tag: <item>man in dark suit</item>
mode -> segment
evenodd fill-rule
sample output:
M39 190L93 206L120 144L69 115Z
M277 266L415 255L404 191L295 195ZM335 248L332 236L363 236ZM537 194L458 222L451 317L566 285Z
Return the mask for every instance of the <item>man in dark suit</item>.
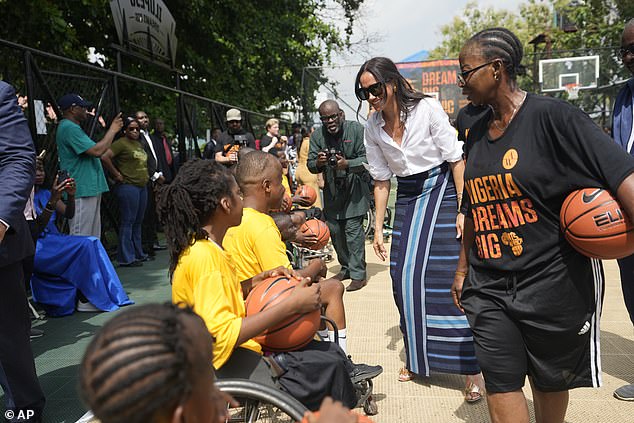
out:
M144 251L151 257L155 257L155 250L164 250L166 247L158 243L157 230L158 219L156 215L155 192L156 186L166 183L166 175L172 175L167 166L165 158L165 151L162 143L156 137L152 137L149 131L149 116L143 111L137 111L135 116L141 128L141 133L140 140L146 152L148 159L147 163L150 180L148 183L148 200L142 228L142 242Z
M34 182L35 170L35 150L25 117L19 108L13 87L0 80L0 182L0 255L0 383L5 394L7 411L4 417L24 417L23 421L40 422L45 402L45 397L38 381L29 337L30 319L23 277L23 260L34 253L34 247L29 228L24 216L25 206Z
M165 183L171 183L175 175L174 168L174 160L173 153L170 146L169 141L165 132L165 124L164 120L158 118L154 120L154 129L151 135L151 139L154 145L155 150L157 154L158 166L162 171L165 179ZM162 154L158 154L162 151Z

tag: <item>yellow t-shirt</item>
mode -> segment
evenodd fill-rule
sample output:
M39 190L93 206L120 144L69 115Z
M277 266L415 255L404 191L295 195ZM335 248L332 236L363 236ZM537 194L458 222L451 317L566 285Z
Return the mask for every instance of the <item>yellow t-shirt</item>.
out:
M293 197L293 194L290 188L290 187L287 175L284 174L282 178L282 184L284 187L286 192L289 196Z
M235 349L245 311L243 292L232 262L225 252L215 242L208 240L197 240L194 245L187 248L181 255L172 279L172 303L183 303L192 307L197 314L203 318L210 333L215 339L213 347L213 367L219 369L228 360ZM255 341L251 339L239 346L260 353L262 347Z
M291 269L291 264L286 253L286 246L282 240L280 232L272 218L268 215L257 211L251 208L244 208L241 225L228 229L223 241L223 246L232 259L236 269L238 280L243 281L265 271L281 266Z

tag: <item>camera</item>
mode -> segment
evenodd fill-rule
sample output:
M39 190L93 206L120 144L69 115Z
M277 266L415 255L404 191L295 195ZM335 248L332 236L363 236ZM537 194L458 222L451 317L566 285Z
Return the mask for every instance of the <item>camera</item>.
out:
M58 184L63 182L70 178L68 171L61 169L57 171L57 182Z
M322 150L322 152L326 154L327 161L328 165L332 167L336 167L337 165L338 160L337 155L343 156L343 153L332 147Z
M248 146L248 138L246 135L242 134L236 134L232 136L234 141L233 144L240 147L244 147Z

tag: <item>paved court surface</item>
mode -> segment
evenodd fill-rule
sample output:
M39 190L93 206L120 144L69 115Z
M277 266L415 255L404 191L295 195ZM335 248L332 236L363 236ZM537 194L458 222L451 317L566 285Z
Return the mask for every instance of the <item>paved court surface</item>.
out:
M385 370L375 381L375 390L380 413L372 419L378 423L413 422L445 423L452 422L488 422L488 415L484 401L474 405L466 404L462 398L463 380L458 376L437 374L429 378L403 383L397 382L397 372L403 361L403 342L398 327L398 315L392 299L391 285L387 266L379 262L368 243L366 248L370 281L365 289L345 295L348 318L349 351L356 361L381 364ZM618 401L612 397L613 390L621 385L634 382L634 332L623 305L616 262L606 262L606 290L601 334L604 386L600 389L578 389L572 392L570 405L566 421L570 423L605 422L634 422L634 403ZM74 422L86 412L79 399L77 388L78 365L84 350L95 331L112 317L114 313L76 313L66 318L50 318L34 324L47 332L44 337L33 341L37 369L48 400L45 418L47 423ZM160 252L157 260L141 268L118 269L125 288L137 304L169 300L169 286L167 278L167 252ZM339 271L335 260L329 264L331 274ZM525 390L529 398L531 390Z

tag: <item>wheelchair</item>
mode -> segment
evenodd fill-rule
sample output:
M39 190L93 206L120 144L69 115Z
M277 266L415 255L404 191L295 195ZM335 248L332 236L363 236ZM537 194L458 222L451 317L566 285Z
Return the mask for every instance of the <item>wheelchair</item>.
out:
M223 379L215 382L220 391L228 393L241 404L237 407L232 407L227 403L229 417L228 422L236 423L275 422L283 423L300 422L307 408L287 393L256 382L242 379Z
M353 379L352 380L358 400L356 408L361 407L367 415L376 415L378 412L378 407L373 395L373 383L372 379L361 379L357 380ZM311 260L317 258L324 258L327 253L322 250L318 251L311 250L300 246L291 242L291 249L286 252L294 269L301 269ZM322 315L321 319L331 327L336 336L338 329L334 321ZM334 343L339 341L335 338Z

